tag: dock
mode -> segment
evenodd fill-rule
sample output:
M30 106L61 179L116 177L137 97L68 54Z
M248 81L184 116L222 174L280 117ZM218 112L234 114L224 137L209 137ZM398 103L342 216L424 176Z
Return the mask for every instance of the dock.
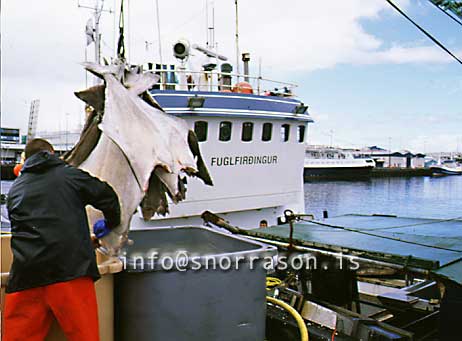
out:
M371 173L371 177L408 177L429 176L433 175L431 169L427 168L374 168Z

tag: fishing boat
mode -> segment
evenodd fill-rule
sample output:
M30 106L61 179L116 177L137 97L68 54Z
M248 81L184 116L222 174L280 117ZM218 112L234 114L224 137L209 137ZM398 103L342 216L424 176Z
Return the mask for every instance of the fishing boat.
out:
M444 161L434 165L430 166L431 171L432 169L432 174L437 176L440 175L462 175L462 166L454 160L446 160Z
M178 61L178 65L149 64L147 68L160 76L160 83L150 91L151 96L167 113L184 119L197 136L203 157L213 179L214 187L207 187L194 179L187 184L188 192L185 200L177 205L171 205L170 213L165 217L154 217L146 223L140 214L132 220L132 229L203 223L200 215L206 208L220 213L241 226L250 228L278 224L286 209L300 213L304 211L303 176L303 160L308 122L312 122L306 106L295 94L296 85L248 75L250 54L243 54L244 74L233 73L233 67L225 57L181 39L173 47L173 52ZM192 49L208 58L200 70L188 70L185 66Z
M208 208L245 228L263 227L285 223L285 211L304 213L303 181L302 177L304 148L308 123L312 122L306 106L294 96L295 85L244 75L233 74L229 64L212 66L208 64L200 71L188 71L183 68L180 50L188 51L188 44L182 40L174 46L174 52L180 61L178 67L168 68L152 66L151 71L159 74L160 82L149 91L151 98L168 114L182 118L195 133L203 159L213 180L214 186L206 186L198 179L188 178L186 199L176 205L169 205L170 211L165 217L157 215L145 222L141 210L132 218L130 227L136 247L158 248L152 240L160 241L159 246L170 252L185 250L193 254L217 257L233 254L244 257L254 256L258 249L272 260L277 248L246 241L239 242L235 237L205 229L201 215ZM103 277L97 284L101 340L207 340L226 339L225 334L241 340L263 340L265 332L266 295L265 286L266 269L230 271L191 272L191 281L185 281L184 272L178 272L178 279L168 279L173 272L166 272L165 287L151 290L160 294L153 304L147 301L147 285L142 291L132 286L143 284L140 276L124 271L118 274L124 267L121 259L107 257L98 253L99 270ZM135 322L126 317L139 316L139 308L151 310L152 306L161 308L156 312L172 323L180 322L181 328L166 328L164 322L161 336L154 335L152 329L160 332L160 328L152 328L154 319L145 311ZM12 257L9 230L2 231L2 291L5 286ZM214 313L219 309L227 314L223 327L216 323ZM50 334L57 339L64 339L61 331L55 324ZM178 304L191 301L192 296L198 300L198 304L188 304L178 310ZM140 328L136 323L149 320L149 325ZM182 333L188 337L171 336L173 331ZM175 244L171 233L182 232L175 239L179 242ZM165 309L160 306L160 299L167 299ZM182 321L190 321L194 327L184 326ZM174 314L181 313L182 317L175 317L167 310L173 310ZM198 281L195 273L200 273L205 276ZM217 327L216 334L212 327L207 327L207 322ZM131 139L140 141L140 136L130 135ZM163 289L174 289L171 296ZM142 338L137 334L141 329L145 333ZM119 169L128 166L118 162ZM110 116L107 109L103 120ZM142 294L135 300L132 294ZM222 277L221 284L214 281ZM175 296L177 303L170 301ZM105 102L112 100L108 95ZM235 274L245 275L237 278ZM233 334L228 333L233 327ZM166 237L161 240L158 235Z
M351 152L347 150L343 150L339 148L326 147L322 146L307 146L305 151L304 168L304 176L305 182L315 178L330 179L351 179L366 178L370 177L372 169L375 167L375 163L373 159L369 158L355 158Z
M268 290L282 297L299 311L308 324L310 340L448 340L457 339L458 326L454 321L458 305L457 300L462 296L462 260L462 235L459 228L462 221L458 218L450 219L428 219L375 214L371 215L348 214L316 221L311 218L289 214L289 224L262 229L244 230L212 217L211 221L233 233L261 242L277 246L280 260L298 259L296 266L282 266L272 275ZM267 340L299 340L297 324L288 321L275 307L269 306L267 312Z

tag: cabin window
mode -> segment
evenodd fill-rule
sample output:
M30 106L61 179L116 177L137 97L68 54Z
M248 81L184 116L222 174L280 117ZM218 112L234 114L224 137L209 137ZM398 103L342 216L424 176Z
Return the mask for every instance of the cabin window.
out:
M297 139L299 143L303 143L305 139L305 131L306 127L304 125L300 125L298 126L297 135Z
M288 124L283 124L281 127L281 141L284 142L288 142L289 140L290 129L290 125Z
M207 137L208 123L204 121L196 121L194 125L194 131L197 137L199 142L202 142L207 140Z
M270 141L272 137L272 124L270 123L265 123L263 124L262 135L262 141Z
M231 122L223 121L225 122L221 122L219 128L219 140L222 141L229 141L231 140L232 124Z
M253 135L253 123L251 122L244 122L242 126L242 141L249 142L247 141L252 141Z

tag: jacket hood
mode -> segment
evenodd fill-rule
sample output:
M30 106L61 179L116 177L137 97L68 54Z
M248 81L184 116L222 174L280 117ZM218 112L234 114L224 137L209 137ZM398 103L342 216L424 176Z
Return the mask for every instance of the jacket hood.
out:
M42 151L33 155L26 160L22 168L21 172L40 172L56 166L64 164L64 162L56 156L46 151Z

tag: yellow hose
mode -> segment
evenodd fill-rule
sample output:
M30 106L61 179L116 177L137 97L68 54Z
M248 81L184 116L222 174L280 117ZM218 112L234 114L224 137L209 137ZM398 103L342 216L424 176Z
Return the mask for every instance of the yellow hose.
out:
M272 303L279 306L283 308L291 314L295 319L299 328L301 336L301 341L307 341L309 340L307 327L302 317L293 307L286 303L273 297L267 296L266 298L268 302Z
M280 278L272 277L266 277L266 285L267 289L277 286L282 284L282 280L278 279Z

